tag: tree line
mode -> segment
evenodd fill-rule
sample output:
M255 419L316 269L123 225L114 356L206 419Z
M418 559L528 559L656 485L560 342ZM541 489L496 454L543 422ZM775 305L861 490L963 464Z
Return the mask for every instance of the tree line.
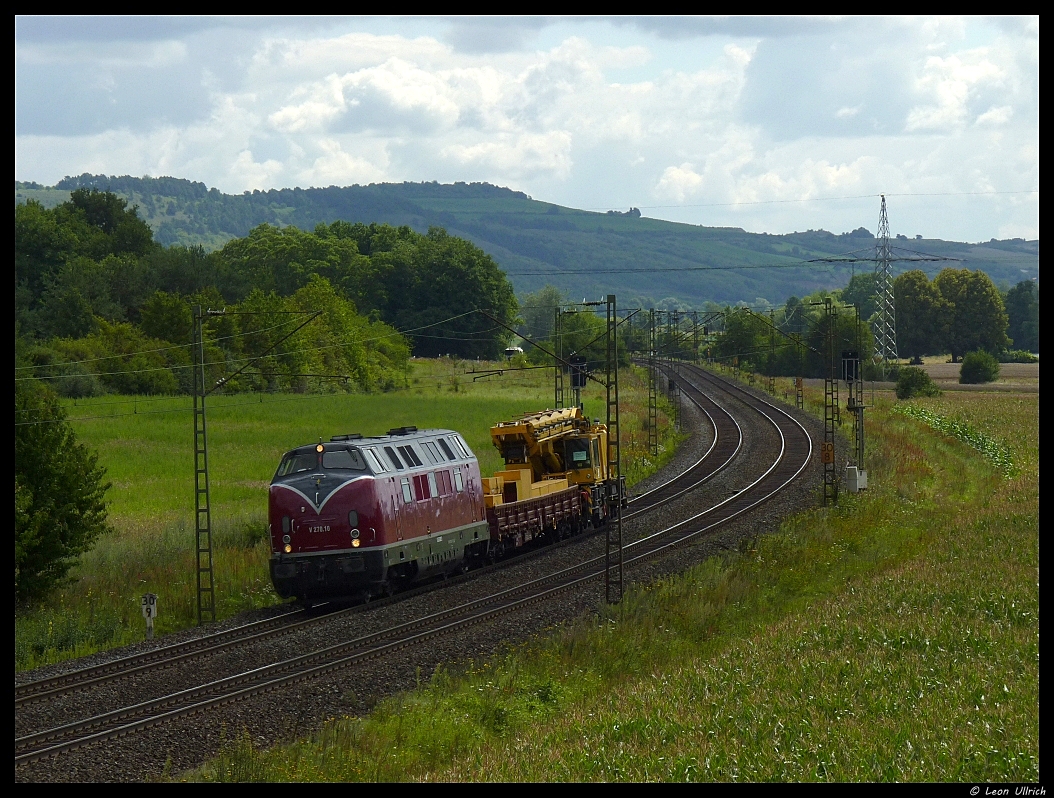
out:
M661 356L693 360L711 358L730 365L735 361L742 369L775 376L823 376L826 372L825 358L820 354L826 352L828 326L834 324L836 359L843 350L859 350L864 360L870 359L873 348L873 338L866 320L843 307L832 322L824 318L823 303L826 297L841 306L839 295L821 291L801 299L792 296L784 306L752 309L709 303L698 315L705 320L705 330L692 331L683 315L678 326L670 326L668 314L661 315L656 332L656 345ZM558 307L568 307L568 299L558 288L548 285L538 291L522 297L520 331L527 338L542 343L552 351L559 346L565 357L573 352L584 355L591 364L601 365L606 359L603 318L585 308L566 312L561 316L559 342L555 333L555 312ZM618 328L618 348L622 364L628 363L632 356L646 354L650 348L649 309L644 310ZM539 364L552 361L538 349L525 345L526 358Z
M1039 352L1038 285L1030 280L1023 280L1003 294L983 271L945 268L932 281L919 269L900 274L894 281L898 353L918 364L924 355L950 353L953 361L958 362L969 352L983 351L995 357L1013 359L1013 353Z
M109 192L83 188L73 191L70 200L50 210L33 201L16 206L15 296L16 346L34 375L51 379L62 394L80 397L110 391L125 393L176 393L190 390L191 307L230 310L228 317L210 317L206 330L209 367L219 375L260 354L288 332L295 312L320 310L321 318L281 344L274 353L224 390L315 390L323 385L301 374L343 374L349 376L348 387L363 390L391 388L401 380L410 354L425 356L449 354L465 358L498 357L505 344L505 332L472 310L482 308L510 323L516 318L516 301L511 285L491 257L477 247L436 227L421 235L406 227L336 221L310 231L261 225L210 254L199 247L163 246L154 241L149 227L124 200Z
M719 334L704 337L698 353L694 352L695 336L684 331L668 333L663 322L658 329L658 347L666 355L694 359L708 356L730 364L736 359L742 369L774 376L824 376L828 326L834 324L836 361L844 350L858 351L869 376L878 372L870 362L874 351L873 323L878 312L874 273L855 274L843 289L831 292L822 290L801 298L791 296L782 307L721 306L710 302L700 312L708 319L707 332ZM903 273L893 281L899 355L918 363L924 355L951 354L956 363L970 352L985 352L993 358L1008 360L1031 360L1030 352L1038 352L1038 285L1026 279L1003 293L984 272L965 269L943 269L932 282L919 269ZM519 329L526 338L556 346L553 334L555 309L570 302L560 289L550 285L522 297ZM604 329L602 322L585 312L563 316L561 340L564 353L585 347L587 356L602 361L602 342L585 345ZM620 352L645 352L648 344L643 315L635 323L620 327ZM839 308L834 321L826 319L822 305L828 298ZM527 345L527 358L543 363L545 355Z

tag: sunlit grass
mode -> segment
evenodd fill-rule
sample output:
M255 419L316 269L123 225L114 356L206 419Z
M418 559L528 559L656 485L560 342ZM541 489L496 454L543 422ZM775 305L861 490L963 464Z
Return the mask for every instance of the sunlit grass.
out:
M193 777L214 780L319 780L682 781L1036 781L1038 777L1038 397L965 394L924 401L935 412L956 417L1008 443L1018 472L1009 480L976 451L906 416L891 413L888 397L869 412L871 491L843 496L839 508L805 512L735 554L709 560L678 576L628 594L622 604L487 662L462 664L436 674L430 684L389 700L365 717L334 720L311 738L261 752L236 734L224 752Z

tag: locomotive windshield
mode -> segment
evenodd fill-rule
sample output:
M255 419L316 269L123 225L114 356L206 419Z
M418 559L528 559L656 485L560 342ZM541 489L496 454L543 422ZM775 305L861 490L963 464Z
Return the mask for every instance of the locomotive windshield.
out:
M276 473L276 477L283 477L288 475L316 469L318 464L317 454L313 451L309 452L291 452L285 455Z
M368 466L361 452L354 448L340 448L338 449L328 449L322 453L320 464L318 452L314 451L295 451L286 454L281 463L275 476L279 478L310 471L314 472L320 470L320 466L327 470L340 470L369 471Z
M367 470L367 465L361 453L356 449L338 449L325 451L322 457L322 463L324 468L329 469L341 469L361 471Z

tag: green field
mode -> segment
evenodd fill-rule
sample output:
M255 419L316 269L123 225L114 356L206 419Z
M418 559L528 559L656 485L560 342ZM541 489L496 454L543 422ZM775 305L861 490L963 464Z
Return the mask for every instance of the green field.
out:
M888 393L870 415L869 492L843 497L838 509L808 511L735 554L709 561L665 582L630 591L621 605L486 662L453 664L421 688L383 702L367 717L336 719L313 737L262 751L235 734L225 753L186 778L227 781L398 780L451 781L874 781L1033 782L1039 779L1038 395L957 393L918 403L975 442L988 441L980 450L903 413L893 413ZM1013 468L993 464L989 449L1008 452Z
M137 602L144 592L159 594L158 633L163 634L196 623L196 591L193 566L193 434L190 398L123 397L110 395L66 404L79 439L97 450L112 485L108 497L113 534L103 537L76 565L69 584L56 591L42 606L20 609L15 618L15 665L17 671L141 639L145 633ZM216 395L208 400L209 457L218 617L277 603L267 571L269 545L266 539L267 486L283 452L293 447L342 433L380 434L395 426L442 427L458 430L478 455L483 474L493 473L504 465L490 441L489 428L495 422L553 405L552 370L515 370L474 382L470 372L503 365L439 359L414 361L408 388L385 394ZM646 385L630 370L622 371L623 467L631 483L652 472L672 454L675 437L664 414L660 420L665 452L655 464L645 454ZM585 410L596 417L604 412L599 391L595 385L584 393Z

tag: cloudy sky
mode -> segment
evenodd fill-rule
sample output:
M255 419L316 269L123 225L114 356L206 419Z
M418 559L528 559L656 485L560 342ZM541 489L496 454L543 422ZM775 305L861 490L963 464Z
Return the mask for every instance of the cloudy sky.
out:
M16 17L15 179L46 183L82 172L186 177L232 193L255 189L396 181L485 181L525 191L536 199L587 209L640 207L645 216L779 233L820 227L838 232L877 225L879 192L887 193L892 232L972 241L1011 237L1038 238L1039 145L1038 18L262 18L74 18Z

